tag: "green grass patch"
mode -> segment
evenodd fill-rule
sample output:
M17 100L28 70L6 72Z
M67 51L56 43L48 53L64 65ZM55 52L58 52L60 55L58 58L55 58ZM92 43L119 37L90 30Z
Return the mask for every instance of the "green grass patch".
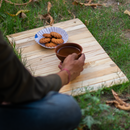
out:
M125 30L130 29L130 17L123 12L128 8L130 8L130 2L127 0L116 0L115 3L116 7L112 5L108 7L99 7L95 9L91 7L87 7L78 5L72 5L73 0L50 0L52 7L50 11L51 15L54 19L55 23L72 19L75 17L80 19L84 24L87 20L87 27L89 30L104 49L114 62L115 62L128 78L130 81L130 39L125 36ZM106 88L92 93L91 94L87 92L86 94L76 97L76 101L77 100L82 110L83 114L82 120L80 124L81 128L85 124L86 126L84 130L90 129L94 130L125 130L129 129L130 125L130 117L129 112L125 112L117 109L113 107L106 106L105 101L108 99L113 97L111 93L111 88ZM3 33L5 39L7 35L20 32L31 29L47 25L45 21L38 18L38 14L47 14L47 4L48 0L39 0L39 3L31 3L25 6L15 6L10 4L3 1L2 5L0 9L0 28ZM124 83L124 84L111 87L118 93L121 94L130 94L130 83ZM26 19L22 19L17 16L12 17L6 13L15 14L20 10L30 10L26 13L27 17ZM18 57L22 61L20 53L17 52L14 44L14 50ZM17 3L23 2L27 2L27 0L22 0L20 1L14 0L11 1ZM102 4L107 1L101 0ZM121 3L118 7L117 2ZM81 0L81 2L85 2L85 0ZM93 1L98 3L98 0Z

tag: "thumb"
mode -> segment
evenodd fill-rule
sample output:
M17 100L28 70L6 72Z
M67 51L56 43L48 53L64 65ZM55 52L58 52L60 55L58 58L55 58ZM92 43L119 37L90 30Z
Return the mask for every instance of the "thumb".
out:
M85 60L85 54L83 52L82 54L79 58L78 60L84 62Z

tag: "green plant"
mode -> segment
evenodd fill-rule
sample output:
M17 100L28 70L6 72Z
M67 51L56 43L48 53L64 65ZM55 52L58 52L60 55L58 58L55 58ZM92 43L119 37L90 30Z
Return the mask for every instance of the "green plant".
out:
M115 62L128 78L130 81L130 44L129 46L130 41L129 37L126 37L125 34L130 27L130 20L128 15L124 14L125 10L130 8L130 4L129 0L116 0L116 4L117 2L122 3L119 5L115 4L108 7L103 7L105 6L94 8L77 5L73 5L72 2L75 0L50 0L52 7L50 11L51 15L54 19L55 23L71 19L75 17L80 19L85 25L87 20L87 25L86 25L88 29L110 57ZM81 126L85 124L86 125L93 130L96 125L96 129L103 130L114 130L129 129L130 125L130 118L129 112L120 111L114 107L110 107L105 104L106 100L113 98L113 96L111 93L111 89L117 90L115 92L129 94L130 92L130 83L124 83L124 84L102 89L92 93L87 92L86 94L76 97L76 101L77 100L82 110L83 115L82 120L80 124ZM29 30L35 28L45 26L47 25L45 21L38 18L38 14L47 14L47 4L48 0L39 0L39 3L31 3L25 6L15 6L10 4L3 1L2 5L0 9L0 28L3 34L6 39L6 35L17 33L23 31ZM22 19L18 17L12 17L6 13L15 14L20 10L30 10L26 13L27 17L26 19ZM22 52L17 50L15 44L13 44L14 51L20 60L24 62L21 54ZM22 2L22 0L18 1L19 0L12 0L12 2ZM27 2L29 0L23 0L23 2ZM82 2L87 2L84 0L79 0ZM98 0L94 0L93 2L99 2ZM102 4L106 0L101 0ZM87 61L87 56L86 59Z

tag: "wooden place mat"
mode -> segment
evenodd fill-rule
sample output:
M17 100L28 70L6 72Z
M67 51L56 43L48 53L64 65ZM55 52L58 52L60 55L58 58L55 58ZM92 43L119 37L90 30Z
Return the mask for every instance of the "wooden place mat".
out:
M78 19L73 19L67 21L54 24L53 26L62 28L63 29L67 32L69 37L68 42L72 42L80 44L83 48L83 53L85 53L86 58L83 73L82 71L81 75L67 85L63 87L60 91L61 93L65 93L73 95L78 95L86 92L86 90L93 91L97 90L100 88L105 87L109 87L116 84L120 84L129 80L127 78L119 68L110 58L104 50L92 35L83 23ZM18 49L22 51L22 58L26 58L27 62L27 69L31 71L33 75L38 76L44 76L50 74L59 72L59 70L58 66L60 61L58 59L55 54L54 50L46 49L42 47L35 42L34 37L37 32L45 27L42 27L38 28L22 32L6 36L10 42L10 43L15 42ZM50 27L51 26L46 26L46 27Z

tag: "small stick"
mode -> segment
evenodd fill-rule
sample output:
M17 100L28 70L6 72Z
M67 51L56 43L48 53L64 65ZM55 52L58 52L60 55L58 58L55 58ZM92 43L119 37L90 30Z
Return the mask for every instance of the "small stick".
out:
M28 1L28 2L21 4L10 2L12 1L5 0L5 2L16 5L26 5L30 3L31 2L33 1L31 0Z

